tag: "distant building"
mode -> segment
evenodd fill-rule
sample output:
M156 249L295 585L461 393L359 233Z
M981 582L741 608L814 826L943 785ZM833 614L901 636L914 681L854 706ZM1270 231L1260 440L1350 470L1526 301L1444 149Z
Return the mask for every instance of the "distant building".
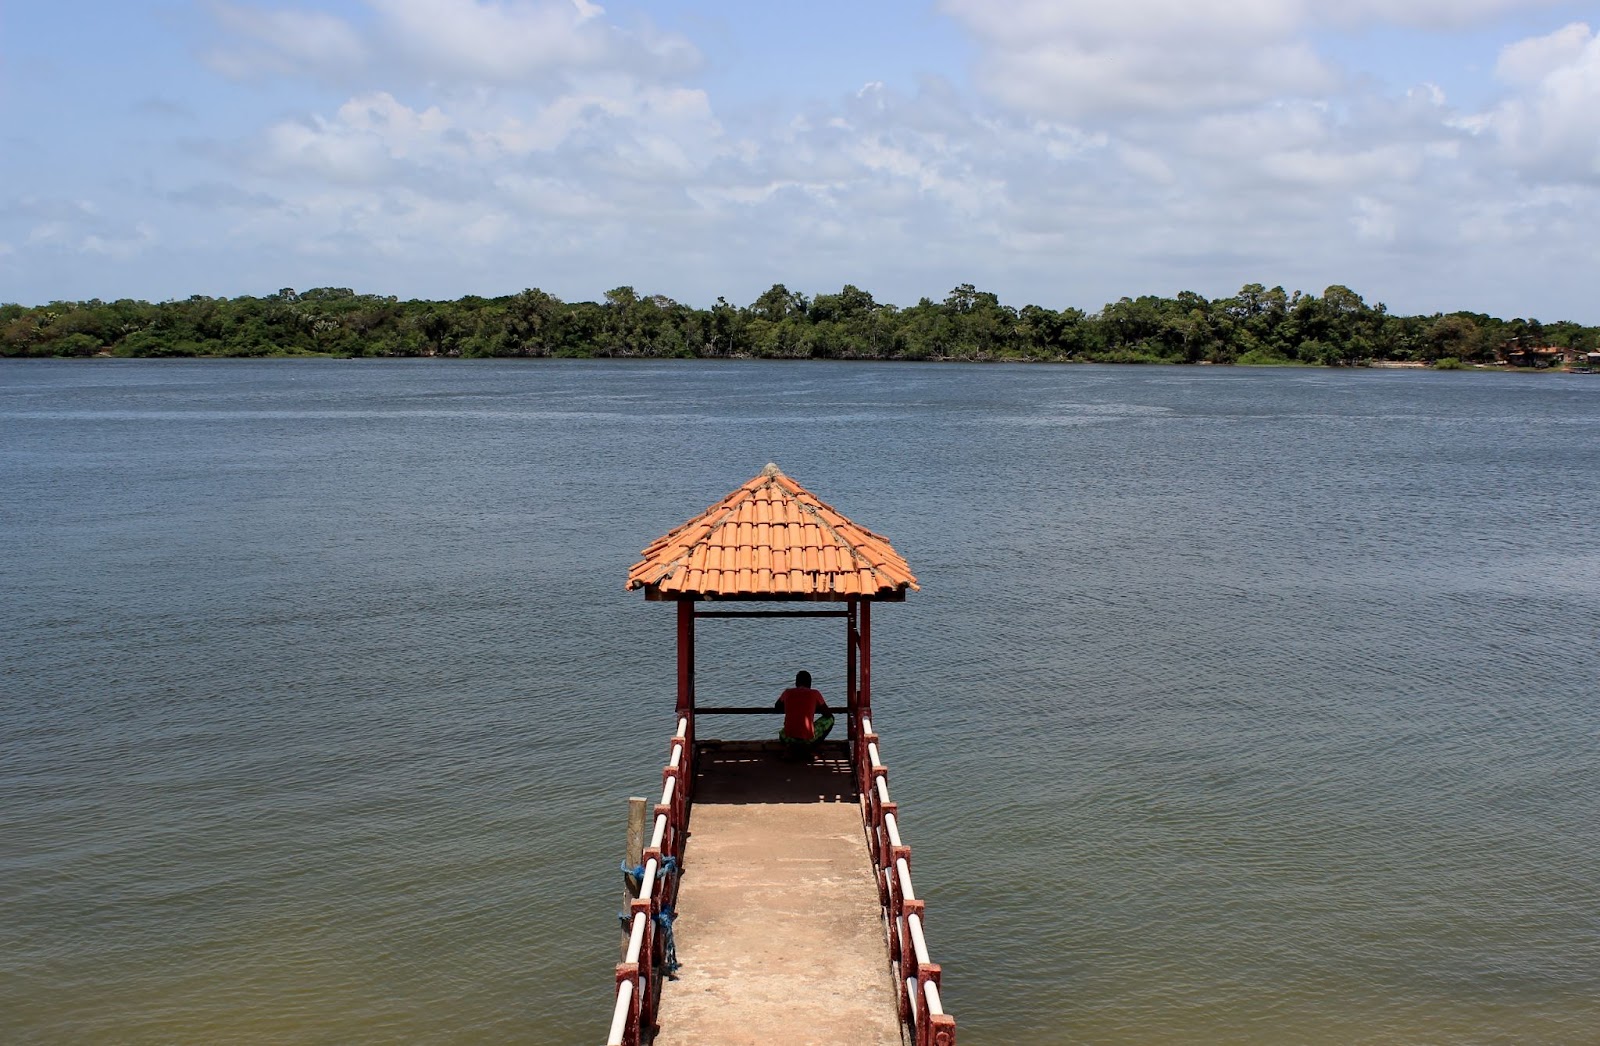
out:
M1578 350L1560 346L1524 347L1514 345L1503 350L1503 360L1511 366L1541 368L1546 368L1578 362L1584 356Z

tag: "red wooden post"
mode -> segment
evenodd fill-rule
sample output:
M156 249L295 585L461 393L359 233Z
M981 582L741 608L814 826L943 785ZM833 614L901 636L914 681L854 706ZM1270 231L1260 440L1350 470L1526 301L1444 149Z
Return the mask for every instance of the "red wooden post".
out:
M675 861L678 848L677 827L674 815L674 804L663 804L658 802L653 809L653 819L665 816L667 829L663 836L661 854L673 856ZM663 873L658 871L658 883L663 882ZM661 892L658 885L658 893Z
M625 1045L639 1042L639 1018L641 1010L639 970L639 964L622 962L616 965L616 983L619 987L625 981L631 981L634 989L628 1008L628 1015L624 1023L622 1040Z
M870 645L871 601L863 600L860 605L859 626L859 658L860 662L858 707L860 715L871 716L871 654Z
M868 733L864 731L859 739L858 746L859 750L855 766L856 778L856 783L863 795L868 795L872 791L871 761L870 746L879 743L879 736L876 732Z
M686 761L682 754L683 744L675 737L671 746L672 750L680 753L679 764L676 768L669 766L663 771L663 789L668 780L673 781L673 791L668 818L670 844L669 851L676 860L681 871L683 864L683 853L688 817L688 806Z
M919 1033L919 1042L924 1042L931 1046L935 1041L932 1015L928 1007L925 985L931 981L937 989L941 987L940 980L941 968L937 963L930 963L918 965L915 975L917 992L915 1003L917 1011L917 1025ZM953 1020L948 1025L953 1033Z
M677 644L678 664L677 713L692 718L694 705L694 604L692 599L680 598L677 602Z
M654 898L638 898L631 902L629 912L630 928L642 911L645 917L644 928L637 963L637 982L635 1001L640 1027L646 1027L654 1023L653 995L655 976L655 964L653 955L655 930L653 915Z
M686 824L688 816L688 809L691 798L692 769L690 756L691 742L687 736L681 739L674 735L669 744L669 766L672 753L678 754L677 784L675 794L675 800L679 807L681 820Z
M695 774L695 734L694 719L692 715L688 719L685 737L685 750L682 765L685 769L685 817L687 822L689 804L693 803L693 798Z
M852 598L848 604L847 631L847 673L846 690L847 712L847 741L854 745L860 732L859 723L859 711L857 693L857 671L856 667L857 649L857 613L858 599Z
M879 835L879 845L875 855L881 867L894 870L895 849L888 832L887 821L888 815L895 815L897 828L899 818L898 803L892 802L882 804L879 813L881 828ZM909 847L902 847L909 858Z
M920 919L924 917L925 903L920 899L902 899L899 906L900 910L896 929L898 933L898 958L904 971L909 975L916 970L918 963L914 942L910 930L909 917L914 914ZM911 1003L916 1004L914 998Z

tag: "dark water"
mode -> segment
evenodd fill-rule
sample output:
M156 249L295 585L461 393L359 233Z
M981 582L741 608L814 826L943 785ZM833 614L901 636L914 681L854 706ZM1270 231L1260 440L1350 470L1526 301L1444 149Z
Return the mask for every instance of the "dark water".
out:
M919 574L924 591L874 617L877 714L951 1007L966 1043L1600 1043L1600 649L1599 377L1414 373L730 363L114 362L0 363L0 1040L51 1043L599 1042L609 1013L624 797L657 782L672 702L672 613L621 589L638 549L774 461L849 515L889 536ZM723 623L702 634L701 689L707 700L762 700L804 664L829 694L842 689L843 641L830 625Z

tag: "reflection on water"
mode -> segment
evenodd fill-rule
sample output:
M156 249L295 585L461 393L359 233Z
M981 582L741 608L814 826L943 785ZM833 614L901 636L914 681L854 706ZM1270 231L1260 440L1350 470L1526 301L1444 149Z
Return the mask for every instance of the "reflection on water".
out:
M899 547L924 589L874 616L876 716L964 1042L1586 1043L1600 1026L1600 733L1592 661L1600 610L1600 557L1586 536L1600 468L1586 441L1600 413L1600 382L1575 377L1117 368L714 363L150 362L0 364L0 608L9 627L0 651L0 1023L9 1038L45 1042L595 1042L608 1011L623 801L658 775L671 719L672 615L621 590L636 551L772 461ZM828 694L842 690L842 639L829 624L717 622L702 635L700 690L723 704L763 700L806 664Z

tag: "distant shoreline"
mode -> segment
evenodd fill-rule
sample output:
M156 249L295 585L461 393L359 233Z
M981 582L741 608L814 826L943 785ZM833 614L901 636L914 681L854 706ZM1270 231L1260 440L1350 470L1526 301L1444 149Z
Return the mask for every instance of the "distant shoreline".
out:
M1165 366L1259 370L1286 369L1412 371L1431 372L1455 371L1498 374L1590 374L1600 372L1587 367L1520 367L1501 364L1439 364L1410 361L1369 360L1346 364L1333 364L1286 361L1215 363L1208 361L1115 361L1084 359L1053 359L954 357L928 357L913 359L851 355L827 358L742 356L654 357L641 355L510 357L470 357L424 354L411 356L343 355L308 353L269 353L246 355L209 354L185 356L167 354L139 356L101 352L85 356L0 356L0 362L74 362L86 364L113 362L235 362L320 361L329 363L352 362L435 362L444 363L507 362L538 363L588 361L626 362L830 363L876 363L937 366L942 364L1076 366L1097 365L1135 367Z
M1122 298L1091 314L1079 309L1003 305L996 295L963 283L938 302L926 297L906 308L880 302L859 287L807 297L778 283L745 307L719 299L711 308L697 308L624 286L606 292L603 302L565 302L537 288L491 299L470 295L454 301L410 300L329 287L229 299L198 296L152 304L135 300L0 304L0 357L239 358L570 358L821 359L911 362L1026 362L1430 368L1580 369L1600 366L1600 327L1462 312L1424 316L1398 316L1341 285L1330 286L1318 295L1248 283L1233 296L1211 300L1187 290L1171 297Z

